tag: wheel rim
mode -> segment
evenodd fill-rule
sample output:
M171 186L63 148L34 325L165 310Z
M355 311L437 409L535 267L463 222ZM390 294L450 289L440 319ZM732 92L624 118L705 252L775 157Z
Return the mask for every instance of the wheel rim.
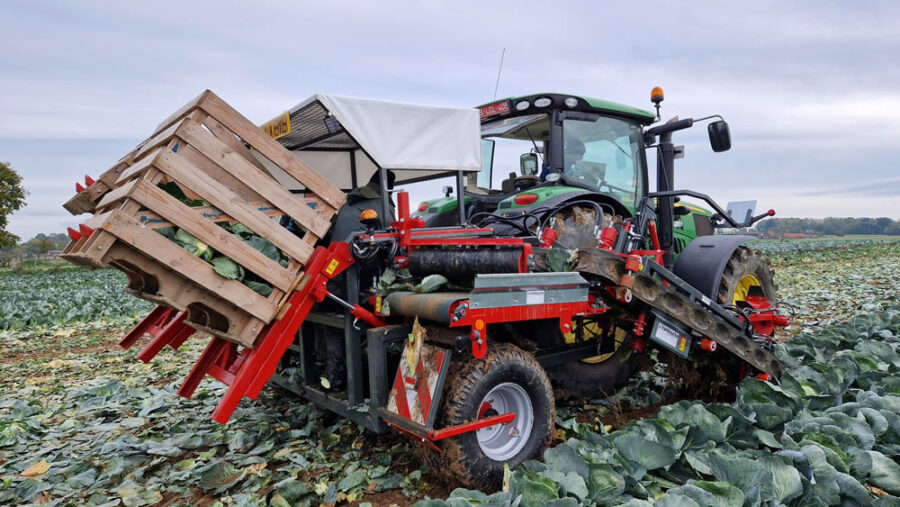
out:
M606 361L612 357L619 349L627 337L627 333L621 329L616 329L614 336L614 349L610 352L589 357L581 360L582 362L590 364L598 364ZM585 334L590 333L590 337L601 337L603 333L603 329L595 322L588 322L583 325ZM578 327L577 326L569 333L564 334L564 340L566 344L576 344Z
M742 276L735 288L732 304L736 304L740 301L745 301L748 295L750 288L754 286L761 286L760 282L756 276L748 273Z
M523 449L529 438L532 429L534 417L532 403L526 391L519 385L512 383L502 383L490 390L480 404L479 417L496 412L497 415L511 412L515 413L515 419L507 424L498 424L477 430L476 434L478 443L481 450L487 457L496 461L507 461L514 457Z

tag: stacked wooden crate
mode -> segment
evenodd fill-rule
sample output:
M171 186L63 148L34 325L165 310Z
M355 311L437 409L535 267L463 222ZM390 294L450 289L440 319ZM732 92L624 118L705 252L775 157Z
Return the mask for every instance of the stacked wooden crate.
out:
M164 121L148 139L65 205L74 214L91 212L95 214L81 226L81 237L71 242L62 255L72 263L93 267L113 266L128 275L128 290L132 295L188 313L187 324L250 348L264 326L276 318L281 307L300 280L303 266L313 253L314 245L330 229L331 219L346 199L343 193L214 94L207 90ZM154 230L172 226L178 227L271 285L274 290L265 297L238 281L219 276L214 267ZM218 224L222 222L239 223L271 242L288 258L285 268ZM267 171L251 149L306 187L306 194L294 194L284 188ZM158 186L174 182L190 200L206 201L209 205L191 207ZM302 229L296 234L278 224L279 218L288 216Z

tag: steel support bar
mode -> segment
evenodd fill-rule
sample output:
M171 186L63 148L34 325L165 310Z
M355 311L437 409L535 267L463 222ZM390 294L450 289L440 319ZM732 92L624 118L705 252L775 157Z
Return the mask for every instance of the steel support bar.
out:
M428 430L426 434L431 440L435 441L459 435L465 433L477 430L498 424L507 424L511 422L515 419L515 415L512 411L507 413L476 420L470 423L466 423L438 430Z
M387 372L388 364L385 342L401 342L407 339L412 327L405 325L395 325L386 327L368 329L367 334L367 347L369 383L370 414L377 429L375 431L381 433L387 431L387 426L378 414L378 409L386 406L388 394L390 390L390 377Z
M364 401L364 383L362 361L361 330L354 326L355 322L352 317L354 309L358 307L358 300L359 274L358 269L355 265L347 269L344 275L345 291L351 309L345 312L344 329L346 374L348 400L350 405L356 405Z
M579 360L598 355L598 349L599 343L595 341L583 346L568 348L561 351L549 353L536 358L539 364L544 368L550 368L570 362Z
M366 428L375 432L384 432L376 423L376 419L366 412L361 412L350 408L351 404L346 401L333 398L322 392L304 385L303 390L303 396L317 405L359 424Z

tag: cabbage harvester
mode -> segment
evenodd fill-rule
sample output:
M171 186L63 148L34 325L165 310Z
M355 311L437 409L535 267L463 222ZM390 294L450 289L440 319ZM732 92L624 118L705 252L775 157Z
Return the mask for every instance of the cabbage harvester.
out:
M750 206L722 208L706 195L674 187L674 162L684 151L672 143L673 134L706 120L713 151L727 151L731 142L726 122L717 117L658 122L662 90L653 89L657 114L610 102L563 94L542 94L501 100L475 109L423 106L317 94L258 129L209 90L164 121L153 135L96 180L88 178L65 207L74 214L93 213L71 236L66 259L90 267L112 266L128 275L128 292L159 304L120 342L126 348L151 335L138 358L148 362L165 346L176 348L201 331L212 337L178 393L189 398L207 375L229 386L212 417L225 424L244 397L255 399L268 383L294 393L376 432L395 430L412 438L423 460L437 471L451 473L467 486L492 487L500 482L504 468L541 455L553 432L555 397L609 394L635 371L635 358L653 348L695 363L734 384L746 375L779 376L782 367L774 354L773 329L788 323L777 311L772 272L760 254L742 245L747 236L713 234L715 229L747 227L774 212L754 216ZM389 193L382 193L380 207L364 212L357 233L325 242L349 192L376 175L382 189L387 187L394 173L395 218ZM457 184L413 212L402 185L450 176ZM344 388L324 386L329 328L343 336ZM494 190L490 182L499 142L516 152L520 168ZM656 154L656 190L649 191L646 153ZM175 229L192 238L190 252L163 232ZM708 208L679 201L683 197L703 201Z

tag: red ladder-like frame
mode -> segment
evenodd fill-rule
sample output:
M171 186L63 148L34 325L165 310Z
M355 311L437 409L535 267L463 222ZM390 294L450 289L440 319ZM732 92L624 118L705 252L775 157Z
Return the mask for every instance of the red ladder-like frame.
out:
M211 416L219 423L226 423L243 397L256 399L276 369L279 361L292 342L314 304L323 300L328 294L326 283L354 263L348 244L344 242L333 242L329 248L317 247L306 268L304 277L285 305L281 317L265 327L253 348L243 348L218 337L213 337L178 391L179 395L189 399L207 374L227 385L228 389ZM157 306L119 344L128 349L144 334L149 333L154 337L138 356L143 362L148 362L167 344L176 350L195 330L184 322L187 313ZM382 321L360 306L355 304L353 315L373 325L386 325Z

